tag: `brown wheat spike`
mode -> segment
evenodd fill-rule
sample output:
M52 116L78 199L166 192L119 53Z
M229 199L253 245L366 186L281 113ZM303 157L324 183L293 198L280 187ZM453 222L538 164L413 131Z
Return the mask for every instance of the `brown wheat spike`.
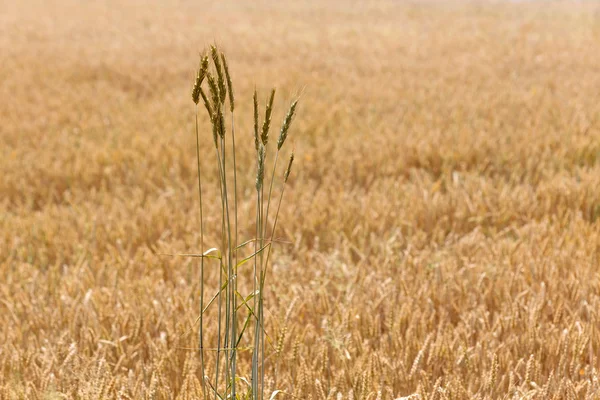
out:
M201 85L206 75L208 68L208 56L205 55L201 60L199 69L198 70L196 78L192 91L192 98L194 103L198 105L201 88Z
M222 68L218 50L215 45L211 45L211 53L213 61L217 75L217 80L219 91L219 98L221 103L224 104L227 91L226 90L225 81Z
M432 335L430 333L425 340L425 341L422 347L415 358L410 371L409 375L412 379L420 367L421 361L428 347L431 340Z
M265 119L263 123L261 135L261 139L264 146L266 146L268 142L268 135L270 126L272 110L275 93L276 89L273 88L266 106L265 115Z
M442 378L440 376L435 382L434 386L433 387L431 395L428 399L435 400L439 397L439 393L438 392L441 386L442 382Z
M290 156L290 159L287 168L285 172L284 178L284 182L287 182L290 174L292 165L294 160L294 153L292 152Z
M254 120L254 133L255 145L255 149L258 153L259 147L259 128L258 115L259 111L257 94L256 87L254 90L253 100Z
M329 360L328 355L328 348L325 344L322 348L320 360L320 372L321 376L325 377L327 373L328 369Z
M214 109L215 109L219 108L220 102L220 98L219 89L213 75L209 72L207 72L206 77L211 95Z
M264 177L264 173L265 153L265 149L264 145L260 144L258 154L258 166L257 170L256 187L257 191L260 191L261 188L263 183Z
M295 100L291 105L287 114L283 122L277 144L277 149L280 150L284 143L287 137L289 129L291 125L295 112L298 101L299 100Z
M467 347L464 347L463 356L464 363L466 370L470 372L471 368L470 357Z
M315 381L315 385L316 391L318 395L318 398L322 400L326 400L327 398L325 391L319 379L316 379Z
M227 86L228 93L229 97L230 109L231 112L234 112L235 101L234 96L233 87L228 65L227 60L225 55L222 51L221 53L221 57L225 74Z
M535 361L534 356L535 355L531 354L526 365L525 384L527 385L532 381L534 373L535 373L534 369L535 367L534 363Z
M215 147L218 147L218 137L220 136L220 132L221 130L219 125L220 125L221 120L218 115L218 113L213 113L211 120L212 122L212 130Z
M296 361L298 360L298 356L300 344L300 341L296 338L292 347L292 358L291 356L292 365L296 366Z
M286 323L282 329L279 335L277 342L276 350L276 354L280 355L282 353L286 336L288 328Z
M542 389L543 397L544 398L548 398L549 396L549 394L552 388L554 377L554 370L552 370L549 375L547 380Z
M569 381L566 381L566 388L567 400L576 400L577 396L576 390L572 381L571 380L567 380Z
M218 128L215 123L215 116L211 104L210 106L210 102L205 93L204 90L200 89L200 94L203 100L204 104L205 107L209 115L209 118L212 124L213 129L212 130L213 134L213 138L215 146L217 147Z
M586 386L586 390L584 395L584 399L591 399L593 395L593 385L590 381L586 381L585 384Z
M498 373L499 367L499 363L498 354L494 353L492 361L491 371L490 382L490 391L492 391L493 393L497 380Z
M428 395L424 386L422 382L419 382L416 390L417 398L424 400L426 400L428 399Z
M212 107L210 104L210 102L202 88L201 89L200 87L199 92L203 100L204 105L208 113L210 119L212 122L213 116L213 112Z
M509 373L508 390L508 394L512 394L515 390L515 382L514 384L515 378L514 374L511 370Z
M307 389L308 385L307 366L303 359L301 362L301 366L299 371L298 382L298 388L299 388L301 392Z
M225 135L225 120L222 107L217 107L216 111L215 120L218 121L218 130L219 136L223 139Z

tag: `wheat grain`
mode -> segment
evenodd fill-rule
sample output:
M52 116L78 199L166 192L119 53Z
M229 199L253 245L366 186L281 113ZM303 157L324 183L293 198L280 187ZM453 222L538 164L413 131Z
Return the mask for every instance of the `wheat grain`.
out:
M234 94L232 84L231 78L228 65L227 60L224 53L221 53L221 57L224 70L226 79L228 96L229 96L230 107L230 111L233 113L234 112L235 104Z
M262 142L259 146L257 165L257 169L256 186L257 191L260 191L263 185L264 175L265 152L265 148Z
M197 75L192 91L192 98L194 103L198 105L201 88L201 85L206 75L208 68L208 56L204 56L201 60Z
M280 150L284 143L287 137L295 112L298 100L295 100L291 105L282 124L277 144L277 149Z
M225 80L220 58L218 49L215 45L211 45L211 54L216 73L217 73L217 79L219 98L221 104L224 104L227 93L226 85L225 84Z
M294 153L292 152L290 156L290 157L287 168L286 169L284 177L284 182L287 182L290 174L292 165L294 160Z
M266 105L265 113L265 117L262 128L261 133L261 139L263 146L266 146L268 142L271 119L272 110L275 93L276 90L273 88L271 91L269 98Z

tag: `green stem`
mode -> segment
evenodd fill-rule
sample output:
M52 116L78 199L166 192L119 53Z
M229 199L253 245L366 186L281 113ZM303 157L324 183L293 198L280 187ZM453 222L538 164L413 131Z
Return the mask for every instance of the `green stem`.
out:
M276 212L274 223L271 235L271 243L273 243L275 231L277 223L281 205L285 189L286 183L284 182L280 196L278 206ZM273 246L271 245L268 250L267 253L266 261L266 265L268 265L269 260L271 252L271 250Z
M272 191L273 187L274 177L278 160L279 150L277 150L272 171L272 175L270 183L269 192L267 203L267 206L265 218L265 225L264 229L265 229L264 235L266 235L266 230L268 226L268 221L269 211L271 200Z
M226 157L225 140L223 132L221 130L221 152L222 174L222 182L223 190L222 195L223 211L223 226L225 227L226 237L224 233L222 237L223 248L227 250L227 268L226 279L228 283L225 299L226 304L225 319L225 334L224 341L225 363L225 397L227 397L227 389L229 382L229 333L231 304L231 286L232 271L231 252L231 235L228 200L227 189L226 164Z
M204 377L205 375L204 354L203 345L203 320L204 298L204 257L201 257L200 264L201 262L200 281L200 309L201 313L200 317L199 338L200 359L201 369L201 379L202 383L203 397L206 397L206 385ZM196 106L195 122L197 163L198 185L200 219L201 236L200 241L200 249L202 255L204 252L204 240L202 194L201 175L200 156L199 141L198 118L198 111Z
M222 295L219 293L218 310L218 336L217 351L215 367L215 384L214 386L217 391L215 391L215 396L217 395L218 387L219 368L221 347L222 327ZM224 217L224 211L223 178L224 173L218 147L217 146L216 151L220 180L219 178L219 183L221 195L222 211L222 223L221 227L222 231L222 238L224 238ZM223 287L223 262L221 257L219 265L219 287Z
M264 335L265 331L264 324L264 304L263 285L260 283L259 292L259 329L260 333L259 340L259 345L261 357L260 368L260 394L259 399L263 400L264 396L264 377L265 373L264 366ZM261 244L261 249L264 245L265 239L264 233L266 228L267 222L264 218L264 182L261 188L261 232L260 236ZM260 252L260 282L264 282L264 252ZM266 162L266 153L265 155L265 164Z
M235 128L233 110L231 112L232 147L234 176L234 208L235 226L234 245L233 249L235 249L235 263L236 269L233 276L232 295L233 299L232 324L232 331L231 335L232 345L237 335L237 299L236 295L237 289L237 273L238 255L237 251L238 241L238 215L237 192L237 170L236 159L235 136ZM236 352L237 342L233 347L231 358L232 392L232 399L236 400L236 384L237 350Z
M276 227L284 193L286 184L286 182L284 181L277 208L273 227L272 229L270 241L271 245L267 252L266 261L264 265L264 274L261 270L261 279L259 291L262 293L264 286L270 256L272 249L272 245L274 238ZM264 354L264 328L261 333L262 335L262 340L263 342L261 350L262 354L262 367L264 371L264 363L265 359ZM263 320L263 311L262 298L258 301L260 302L259 309L259 313L261 321ZM264 384L263 382L263 387L261 388L264 392ZM264 383L264 373L264 372L262 377Z
M256 316L254 339L254 345L252 361L252 396L256 399L258 398L259 388L258 379L259 381L259 364L258 360L260 348L260 328L261 324L260 317L260 292L256 293L260 283L259 268L263 267L257 263L257 256L255 256L254 273L254 292L253 311ZM256 218L256 229L255 254L258 248L262 248L262 240L261 236L263 231L262 228L262 206L261 191L257 191Z

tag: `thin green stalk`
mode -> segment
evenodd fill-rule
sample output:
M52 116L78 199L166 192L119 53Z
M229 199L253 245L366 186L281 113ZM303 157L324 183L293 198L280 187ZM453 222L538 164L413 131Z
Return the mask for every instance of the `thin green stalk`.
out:
M260 389L260 400L264 399L264 374L265 376L264 367L264 329L259 329L259 347L261 355L260 370L260 376L261 380ZM261 227L260 239L261 249L264 245L264 240L265 238L264 233L266 222L264 219L264 183L261 188L261 200L260 205L261 211ZM264 326L263 298L263 285L259 285L259 298L258 302L259 312L258 314L259 318L259 328ZM260 257L260 282L264 282L264 252L261 252Z
M280 196L277 209L276 212L274 223L271 234L271 243L273 243L275 231L277 223L281 205L286 185L286 182L284 182ZM271 245L268 250L267 253L266 261L266 265L268 265L269 260L271 252L271 250L273 246Z
M268 249L264 267L261 271L261 280L259 290L259 294L263 291L271 252L279 214L286 185L289 174L289 170L291 167L291 163L293 160L293 155L286 172L282 189L278 203L270 240L271 245ZM265 359L264 354L264 329L261 333L262 337L262 342L261 355L263 372ZM262 296L259 300L259 318L261 321L264 319L263 312ZM264 372L262 376L263 384L260 389L264 392ZM275 166L274 165L271 185L271 189L274 176ZM269 204L270 202L271 193L269 193ZM277 155L280 153L277 150ZM269 205L268 203L267 210L268 210Z
M226 248L228 257L226 279L228 283L225 299L226 304L225 309L225 332L224 341L225 363L225 396L227 396L227 388L229 380L229 329L230 321L231 277L230 237L229 212L227 197L226 157L224 133L223 132L224 129L221 125L221 137L220 141L221 145L222 181L223 190L222 192L223 214L222 213L224 230L222 237L223 248Z
M224 277L227 281L227 287L224 300L221 291L218 302L218 341L215 374L215 389L219 389L218 381L220 370L220 362L221 352L224 351L225 361L224 367L225 383L225 396L227 397L229 378L229 347L230 333L229 329L231 306L232 250L231 229L227 191L226 161L225 130L223 115L223 104L225 97L223 78L217 51L213 45L213 59L218 76L218 87L211 74L206 74L213 100L213 107L207 106L207 110L212 111L211 119L219 172L219 181L222 211L221 216L221 247L224 251L227 246L227 260L225 265L222 256L220 260L219 283L222 288ZM223 301L225 301L225 316L223 316ZM221 146L219 150L219 141L219 137ZM225 332L223 332L223 320Z
M258 367L258 358L260 342L259 329L259 317L257 313L258 309L257 289L259 285L259 269L257 252L257 248L262 247L261 235L263 231L261 225L262 218L261 217L261 192L259 184L261 168L265 165L261 166L261 162L264 162L264 153L260 143L259 131L257 90L255 88L253 97L254 113L254 130L255 148L257 152L258 165L257 166L257 178L256 213L256 235L254 245L254 251L255 255L254 259L253 290L253 314L255 315L254 336L253 338L254 342L252 357L252 395L255 399L258 394L258 378L259 374Z
M199 338L201 373L203 396L206 397L206 385L204 377L205 375L204 354L203 345L203 320L204 298L204 257L201 257L200 284L200 307L201 313L200 317ZM195 123L196 139L197 165L199 202L201 237L200 240L200 249L202 255L204 252L204 240L202 194L201 174L199 142L198 117L198 110L196 105Z
M279 150L276 151L276 152L272 174L271 181L269 187L269 192L267 201L267 205L265 219L265 229L267 229L268 225L268 219L271 200L272 191L273 187L275 173L277 165L278 160ZM265 234L266 236L266 231Z
M259 364L259 357L261 342L261 331L260 327L262 326L261 315L261 300L262 294L259 289L258 298L255 294L254 301L254 311L257 316L255 326L253 361L253 379L252 384L253 388L252 392L255 399L259 398L259 379L260 375ZM257 236L259 248L262 248L264 240L262 232L264 231L262 225L263 221L262 216L263 203L262 196L262 190L257 190ZM262 272L262 262L258 262L258 266L255 262L255 290L260 287ZM255 249L257 245L255 241Z
M219 371L220 355L221 350L222 324L222 298L220 293L218 301L218 340L216 357L215 380L215 387L218 388ZM220 269L219 282L220 287L223 282L223 264L221 259L219 267Z
M222 218L222 228L224 229L222 237L223 241L223 246L227 248L227 276L228 286L225 299L226 304L224 345L225 357L225 388L229 383L229 378L234 378L234 376L229 377L229 353L230 349L229 342L236 336L230 336L229 326L234 322L231 317L235 313L235 309L232 309L232 303L234 295L232 290L234 285L233 281L233 261L232 252L231 229L228 196L226 169L225 136L222 130L221 139L221 155L219 159L222 194L221 198L223 210ZM224 126L219 129L224 130Z
M235 103L233 87L227 60L224 54L221 51L221 62L226 80L231 116L232 144L234 191L233 189L234 203L235 232L234 237L235 242L232 247L230 231L229 229L229 242L228 253L230 257L230 270L231 288L230 293L231 313L227 315L231 318L231 333L230 340L232 345L231 354L231 398L235 400L236 396L236 367L237 355L236 351L237 343L233 343L236 337L237 323L237 262L238 223L237 216L237 170L236 159L234 113ZM235 250L235 267L231 261L231 254ZM222 99L223 107L225 98ZM213 53L213 59L216 57Z
M219 370L221 346L222 330L222 296L220 293L218 303L218 340L217 351L215 367L215 387L218 391L218 384ZM218 147L216 147L217 161L219 169L219 175L220 177L219 182L221 197L222 209L224 210L222 177L224 172L222 168L221 158L220 156ZM223 287L223 262L221 256L219 267L219 287ZM224 236L224 212L222 212L222 239Z
M263 328L260 331L259 342L260 356L260 376L261 380L260 387L260 400L264 399L265 360L265 332L264 325L265 327L264 312L264 284L266 268L264 252L261 252L260 257L260 269L259 292L258 306L259 326ZM266 229L267 229L268 223L264 210L264 182L261 188L261 202L260 206L261 218L261 228L260 232L261 248L264 246ZM267 204L267 211L269 207L270 195ZM265 150L265 160L266 158L266 148ZM271 117L265 116L266 119Z
M237 298L235 294L237 291L237 273L238 255L237 251L238 241L238 214L237 191L237 170L236 159L235 136L234 114L232 109L231 114L232 146L234 177L234 205L235 227L234 241L235 257L235 263L236 269L233 278L233 286L232 290L233 296L232 328L231 341L235 340L237 333ZM235 380L236 376L237 349L237 342L233 347L231 358L232 382L232 399L236 399L236 384ZM230 90L229 88L230 96L232 96L231 84L229 82ZM228 81L230 81L228 72L227 74Z
M264 390L265 384L264 386L265 370L265 330L264 328L260 330L261 336L261 342L260 346L261 350L261 393L260 400L264 399ZM259 312L260 326L264 327L264 298L261 293L261 297L259 299ZM264 283L264 271L261 271L261 279Z
M256 291L258 286L257 283L257 253L258 247L259 225L259 194L257 191L256 212L256 239L254 242L254 262L253 285L253 308L252 312L256 315L257 305L257 300ZM252 372L251 381L252 391L253 395L257 392L255 391L257 379L257 350L256 331L257 333L256 322L255 325L254 349L252 355ZM257 316L255 319L257 320Z

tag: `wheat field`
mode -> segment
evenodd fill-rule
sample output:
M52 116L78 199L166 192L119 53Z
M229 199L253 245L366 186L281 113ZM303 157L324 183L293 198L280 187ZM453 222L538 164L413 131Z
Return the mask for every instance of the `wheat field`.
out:
M199 275L198 259L168 255L198 251L200 237L197 201L194 109L190 94L200 53L215 41L226 52L236 86L238 169L241 239L254 237L252 97L255 86L263 103L272 85L278 88L272 121L280 125L291 100L301 97L289 144L297 155L281 210L266 294L266 397L305 399L600 399L600 67L600 2L315 1L123 1L28 0L0 3L0 399L202 399L197 348ZM199 115L205 187L206 245L218 244L219 208L209 118ZM250 379L248 354L240 352L240 386ZM217 267L206 272L207 291L217 291ZM206 337L213 341L216 328L208 326Z

